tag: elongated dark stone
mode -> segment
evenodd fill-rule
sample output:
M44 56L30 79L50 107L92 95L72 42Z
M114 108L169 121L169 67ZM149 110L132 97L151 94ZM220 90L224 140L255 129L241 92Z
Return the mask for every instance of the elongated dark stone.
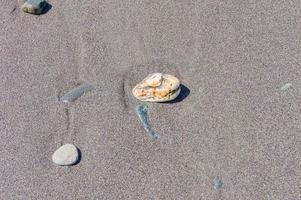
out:
M77 87L76 87L68 92L64 95L61 97L61 101L63 101L65 103L73 102L74 101L80 97L85 93L92 90L94 87L92 85L85 83L83 84L82 84Z
M143 125L144 128L150 137L155 140L158 139L159 136L158 135L154 130L150 124L149 122L148 111L148 106L144 104L136 106L135 111Z

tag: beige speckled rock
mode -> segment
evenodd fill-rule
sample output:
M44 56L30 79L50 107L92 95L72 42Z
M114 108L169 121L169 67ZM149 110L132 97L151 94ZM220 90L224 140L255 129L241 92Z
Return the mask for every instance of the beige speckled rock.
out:
M46 5L47 4L45 0L28 0L21 6L21 10L27 13L28 13L32 14L37 15L41 14Z
M52 160L55 164L65 166L72 165L77 162L79 158L79 154L77 148L72 144L65 144L56 150L52 156Z
M176 98L180 93L180 83L179 79L174 76L167 74L158 73L154 73L149 75L143 80L134 87L132 91L133 95L138 99L142 101L155 102L165 102L170 101Z

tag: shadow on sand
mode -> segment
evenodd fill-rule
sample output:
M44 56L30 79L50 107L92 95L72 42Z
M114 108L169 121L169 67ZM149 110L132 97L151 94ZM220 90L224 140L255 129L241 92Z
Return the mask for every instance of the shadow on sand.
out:
M72 166L76 165L80 163L82 157L82 153L81 153L80 149L77 148L79 156L77 161L73 164L70 166Z
M46 14L50 9L51 11L52 5L47 2L46 1L43 9L40 15L43 15Z
M170 104L177 103L182 101L190 94L190 90L185 86L182 84L179 86L181 87L181 91L177 98L171 101L167 102L163 102L163 103Z

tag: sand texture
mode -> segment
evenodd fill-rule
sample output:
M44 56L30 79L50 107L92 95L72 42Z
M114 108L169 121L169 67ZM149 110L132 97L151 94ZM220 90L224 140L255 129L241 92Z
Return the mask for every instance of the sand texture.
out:
M187 0L164 1L160 0L114 0L100 1L50 0L51 9L41 15L31 15L20 11L21 0L1 0L0 17L0 199L7 200L41 199L45 200L98 199L108 200L127 199L159 200L163 199L204 200L296 200L301 198L301 0L201 0L197 1ZM150 124L160 137L152 141L135 113L135 107L141 103L131 93L133 87L147 75L156 72L172 74L180 79L183 86L179 98L170 103L147 103ZM55 165L51 159L53 152L62 145L67 143L75 144L80 151L81 159L77 165L65 167ZM63 95L82 83L92 84L94 88L71 103L59 101Z

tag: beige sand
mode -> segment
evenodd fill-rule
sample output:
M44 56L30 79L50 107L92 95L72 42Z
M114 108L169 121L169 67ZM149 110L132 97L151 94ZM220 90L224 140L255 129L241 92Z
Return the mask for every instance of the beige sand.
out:
M280 1L276 0L248 1L235 0L169 1L156 0L146 1L122 0L94 1L50 0L52 7L45 15L35 16L20 12L20 1L2 0L0 10L0 199L146 199L259 200L263 199L284 200L301 199L300 181L301 177L301 104L300 98L301 78L301 1ZM190 91L187 97L173 103L149 104L151 123L160 137L157 141L151 141L134 112L134 107L139 103L131 94L132 87L149 73L158 72L176 74ZM74 143L81 151L82 158L80 163L71 167L56 166L51 160L52 153L63 143ZM58 100L68 90L83 82L92 83L96 88L69 105L63 103ZM223 187L216 191L212 184L216 176L223 180ZM287 83L293 84L286 90L280 90Z

